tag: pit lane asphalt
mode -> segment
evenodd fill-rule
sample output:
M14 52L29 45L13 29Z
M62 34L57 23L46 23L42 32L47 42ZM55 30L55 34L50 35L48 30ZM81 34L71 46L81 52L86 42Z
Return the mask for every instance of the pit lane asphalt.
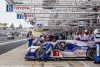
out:
M15 39L9 40L0 41L0 43L8 42L21 39L25 39L27 37L15 37Z
M21 40L23 41L11 42L9 41L11 43L5 43L7 44L0 45L0 55L7 52L20 46L28 42L26 41L28 40ZM8 41L6 41L2 43L8 42ZM11 41L15 41L17 40L13 40Z

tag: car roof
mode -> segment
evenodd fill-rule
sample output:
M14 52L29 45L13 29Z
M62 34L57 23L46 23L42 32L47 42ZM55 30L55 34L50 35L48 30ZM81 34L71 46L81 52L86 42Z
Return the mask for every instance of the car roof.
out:
M65 42L67 41L65 40L57 40L56 43Z

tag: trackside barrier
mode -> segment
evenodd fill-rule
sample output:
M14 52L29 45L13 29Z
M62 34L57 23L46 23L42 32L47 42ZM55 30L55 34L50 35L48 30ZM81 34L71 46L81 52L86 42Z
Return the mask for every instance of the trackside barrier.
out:
M7 40L7 37L0 37L0 41L3 41Z
M12 40L16 38L14 37L0 37L0 41Z
M4 37L6 36L2 37L4 36L0 37L0 41L4 41L16 39L23 39L27 37Z
M7 37L7 40L11 40L15 39L15 37Z

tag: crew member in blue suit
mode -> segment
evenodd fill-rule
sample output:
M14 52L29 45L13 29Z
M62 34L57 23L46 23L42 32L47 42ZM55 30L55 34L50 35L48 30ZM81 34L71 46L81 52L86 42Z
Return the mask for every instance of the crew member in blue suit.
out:
M46 61L50 56L51 52L53 48L53 44L54 45L51 41L51 43L47 43L45 46L46 48L43 54L41 56L40 54L39 61L42 59L44 59Z
M28 42L28 46L29 48L32 44L33 38L32 31L29 31L27 35Z
M95 29L94 32L94 39L96 43L96 54L94 59L94 63L98 64L99 62L100 64L100 30L99 29Z

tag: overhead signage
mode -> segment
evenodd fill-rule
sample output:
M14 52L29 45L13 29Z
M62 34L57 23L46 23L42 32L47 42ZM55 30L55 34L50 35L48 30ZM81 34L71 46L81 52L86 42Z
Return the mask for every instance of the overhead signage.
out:
M31 10L31 6L27 5L6 5L6 12L30 12Z
M44 26L44 24L37 24L37 26Z
M34 19L34 14L26 14L24 15L20 13L17 13L17 19L24 19L25 18L30 19Z
M22 17L25 18L25 15L27 19L34 19L34 14L26 14Z
M84 25L84 21L79 21L78 25L80 26L78 27L83 27Z
M23 15L22 14L18 14L17 12L17 19L23 19Z

